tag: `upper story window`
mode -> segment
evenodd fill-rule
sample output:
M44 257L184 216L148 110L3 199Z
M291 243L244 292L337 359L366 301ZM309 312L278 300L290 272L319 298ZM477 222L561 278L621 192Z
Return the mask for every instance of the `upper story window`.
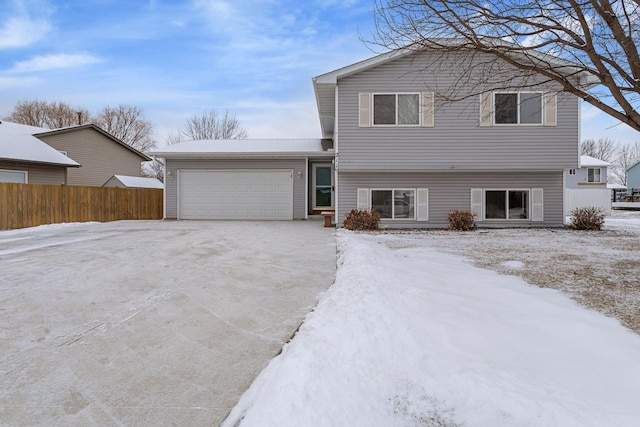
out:
M601 169L599 168L588 168L588 182L593 183L597 183L601 182Z
M553 92L536 92L532 91L512 92L499 91L495 92L488 91L479 95L479 127L494 127L519 125L530 126L541 125L546 127L558 125L557 109L557 94Z
M542 103L542 92L516 92L514 93L494 93L494 124L543 124Z
M358 93L358 127L370 127L374 126L387 127L393 126L404 127L434 127L434 93L430 92L416 93L365 93Z
M373 125L420 125L420 96L417 94L373 94Z

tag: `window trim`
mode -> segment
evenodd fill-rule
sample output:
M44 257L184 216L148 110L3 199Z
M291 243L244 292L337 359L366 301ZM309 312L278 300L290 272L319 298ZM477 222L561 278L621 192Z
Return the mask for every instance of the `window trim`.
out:
M492 94L491 101L492 111L491 118L493 126L507 126L505 127L514 126L537 127L545 125L545 106L544 91L494 91ZM518 123L496 123L496 108L495 97L500 94L517 94L517 101L518 115L517 113ZM540 94L540 123L520 123L521 117L520 110L521 106L520 95L524 93L531 94Z
M368 209L371 210L373 209L372 204L372 191L392 191L392 199L393 201L395 191L408 190L413 191L414 196L413 213L412 217L399 218L395 218L395 204L392 202L392 214L394 217L390 218L380 218L381 220L388 221L416 221L417 207L417 188L403 187L397 187L393 188L369 188L368 197L369 195L369 205Z
M591 167L587 168L587 182L590 183L602 183L602 169L604 168L596 167ZM598 171L598 181L590 181L589 178L589 172L590 170L594 170L595 172L596 168Z
M483 221L507 221L511 222L514 221L529 222L533 221L532 188L482 188L482 197ZM508 205L508 196L509 192L514 191L527 191L527 218L508 218L508 209L504 212L507 214L507 218L488 218L486 210L486 191L504 191L507 205Z
M24 176L24 183L28 183L29 182L28 177L28 171L24 170L3 169L2 169L0 169L0 172L20 173L22 173Z
M418 92L372 92L370 102L371 126L374 127L422 127L422 122L423 109L422 100L422 93ZM375 124L375 97L378 95L395 95L395 124ZM414 124L399 124L398 121L398 95L418 95L418 122Z

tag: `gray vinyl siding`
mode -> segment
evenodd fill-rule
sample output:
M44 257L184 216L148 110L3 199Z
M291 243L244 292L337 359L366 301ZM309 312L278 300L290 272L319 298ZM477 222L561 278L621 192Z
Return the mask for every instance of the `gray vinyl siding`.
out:
M424 188L429 189L429 221L425 222L401 220L383 220L381 225L392 227L446 228L447 224L447 213L453 209L470 210L470 192L472 188L498 189L543 188L544 221L538 222L514 220L510 221L479 221L479 227L522 227L563 226L563 204L562 171L544 172L524 172L481 172L439 173L379 172L375 173L339 172L338 212L335 221L341 226L346 214L357 207L357 188L413 189Z
M479 96L475 95L459 101L446 103L435 97L435 126L431 128L419 127L358 127L358 93L409 93L436 92L457 84L460 89L459 96L472 90L451 79L456 75L449 69L461 66L453 60L448 64L441 54L425 53L419 58L410 56L395 60L338 80L338 130L339 169L347 171L400 170L410 171L421 170L557 170L577 167L579 136L579 99L572 95L559 92L557 100L557 126L525 125L479 126ZM531 91L548 90L552 87L522 89ZM430 63L438 63L425 69Z
M293 169L293 219L305 219L307 210L305 202L306 198L306 159L270 159L248 160L229 159L219 160L186 160L166 159L165 198L165 219L177 219L177 182L178 170L240 170L259 169L263 170L276 169ZM302 172L300 178L296 177L298 171Z
M60 151L65 151L69 157L81 164L81 168L71 168L68 173L68 185L101 186L114 175L141 176L141 157L133 152L95 130L87 128L56 134L40 136L41 140Z
M640 162L630 167L627 171L627 189L640 189Z
M0 162L0 169L8 170L27 171L27 179L29 184L65 184L66 167L46 165L21 164L6 162Z
M579 168L575 169L576 173L572 175L567 170L565 177L566 180L565 183L566 188L575 189L581 189L588 188L591 186L597 186L597 183L588 183L588 169L593 168L600 168L601 172L601 178L600 183L605 187L608 179L606 166L595 166L593 167L587 167Z

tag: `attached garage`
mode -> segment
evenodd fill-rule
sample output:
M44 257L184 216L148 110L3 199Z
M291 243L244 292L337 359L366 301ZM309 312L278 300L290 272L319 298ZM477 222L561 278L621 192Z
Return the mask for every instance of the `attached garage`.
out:
M313 202L312 178L319 165L330 165L335 155L331 140L311 139L267 139L261 140L205 140L182 142L151 153L165 162L164 216L167 219L189 220L194 219L221 220L284 220L307 219Z
M245 220L293 220L293 170L183 170L178 172L178 219Z

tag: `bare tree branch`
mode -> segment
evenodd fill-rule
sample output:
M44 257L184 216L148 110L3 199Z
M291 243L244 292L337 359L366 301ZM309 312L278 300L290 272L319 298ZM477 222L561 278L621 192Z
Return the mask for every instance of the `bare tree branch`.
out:
M24 101L19 101L14 107L10 115L10 121L17 123L46 128L55 129L88 123L90 119L88 110L74 108L67 104L59 101L55 102L51 102L36 100L26 100Z
M580 154L589 156L611 163L613 162L618 150L618 148L614 140L607 138L599 138L598 140L590 139L583 140L580 145Z
M640 141L635 142L622 145L619 146L615 157L614 165L609 169L612 177L615 181L626 186L627 182L626 178L626 170L631 166L640 160Z
M156 146L156 143L152 137L153 128L151 122L145 119L140 108L133 106L120 105L114 108L108 106L102 109L93 120L95 124L112 135L141 152L145 152Z
M187 120L181 132L183 136L189 140L224 139L246 139L248 135L241 125L239 120L236 116L226 112L222 115L214 111L210 111L200 114L195 114ZM174 140L177 137L173 136Z
M640 56L638 49L640 30L640 2L628 0L508 0L497 2L489 2L478 0L375 0L376 31L368 44L390 50L430 50L443 53L467 52L466 62L448 71L464 83L464 90L436 93L440 98L453 101L495 89L508 89L537 78L537 85L552 82L559 84L563 91L573 94L636 130L640 130ZM494 71L499 68L480 58L475 53L492 55L497 60L508 63L520 72L510 75ZM476 92L468 90L472 78L476 78Z

